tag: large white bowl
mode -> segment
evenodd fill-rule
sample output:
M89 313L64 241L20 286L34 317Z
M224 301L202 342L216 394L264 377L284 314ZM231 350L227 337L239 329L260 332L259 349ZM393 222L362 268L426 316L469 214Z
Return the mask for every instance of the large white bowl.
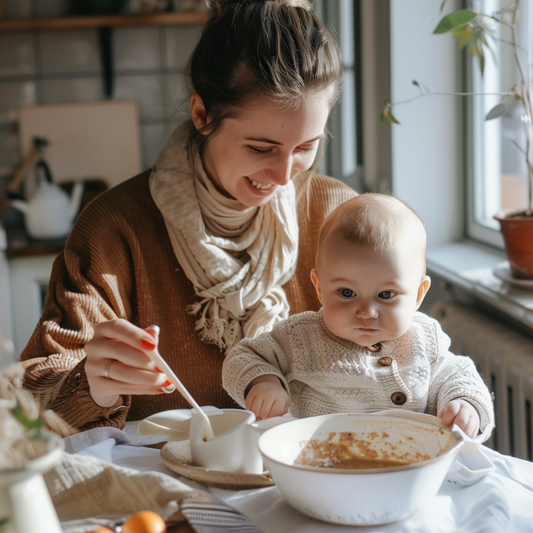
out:
M294 420L268 430L259 438L259 446L265 465L282 494L291 505L299 511L313 518L332 523L348 525L376 525L390 523L404 519L435 497L451 464L464 442L459 433L429 422L395 416L375 414L333 414ZM310 455L308 441L335 443L342 432L342 438L352 438L345 435L351 432L354 442L347 453L360 453L380 459L419 460L413 463L400 466L366 469L344 469L293 464L300 455Z

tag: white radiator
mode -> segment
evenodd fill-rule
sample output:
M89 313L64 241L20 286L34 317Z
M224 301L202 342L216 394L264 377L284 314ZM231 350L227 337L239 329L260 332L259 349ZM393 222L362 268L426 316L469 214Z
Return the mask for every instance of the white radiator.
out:
M441 300L434 305L430 314L440 322L444 331L449 335L452 341L451 349L453 353L470 356L494 396L495 418L496 428L486 444L501 453L533 461L533 340L515 331L494 319L465 305L448 300Z

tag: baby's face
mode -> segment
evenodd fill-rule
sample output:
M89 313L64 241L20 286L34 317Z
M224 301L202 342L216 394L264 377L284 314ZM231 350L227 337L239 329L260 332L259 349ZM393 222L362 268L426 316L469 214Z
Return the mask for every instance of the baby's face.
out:
M368 247L351 243L340 237L333 237L324 243L317 271L313 271L312 278L323 307L324 320L327 326L335 335L363 346L370 346L379 342L395 339L401 336L408 330L415 312L418 308L429 286L429 278L424 275L423 254L419 247L408 240L399 243L386 251L375 251Z

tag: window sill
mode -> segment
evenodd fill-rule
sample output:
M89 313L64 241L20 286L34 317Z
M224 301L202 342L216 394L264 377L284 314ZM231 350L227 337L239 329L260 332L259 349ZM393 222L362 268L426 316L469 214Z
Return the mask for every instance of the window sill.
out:
M468 241L464 241L442 245L429 248L427 252L427 266L429 274L434 278L441 279L444 283L445 290L453 296L485 307L489 306L493 311L533 333L533 290L517 288L501 280L494 275L491 269L506 260L505 253Z

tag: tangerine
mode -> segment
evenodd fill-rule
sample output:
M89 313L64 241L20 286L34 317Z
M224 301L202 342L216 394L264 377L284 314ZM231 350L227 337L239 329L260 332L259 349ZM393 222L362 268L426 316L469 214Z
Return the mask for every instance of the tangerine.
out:
M122 533L166 533L166 524L163 518L158 514L152 511L147 510L143 510L132 515L126 520L122 526Z

